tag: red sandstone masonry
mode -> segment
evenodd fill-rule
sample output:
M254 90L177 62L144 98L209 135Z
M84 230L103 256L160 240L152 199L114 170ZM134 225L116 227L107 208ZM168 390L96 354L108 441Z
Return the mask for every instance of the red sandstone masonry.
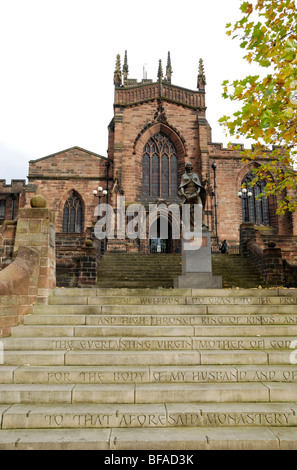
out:
M38 194L46 196L48 208L56 213L56 232L62 232L62 220L64 204L73 191L77 192L80 196L83 202L84 228L92 225L95 209L98 204L98 199L94 197L93 190L98 188L99 185L106 189L106 165L107 159L101 156L77 147L76 147L36 160L29 162L29 182L37 186L35 190ZM110 182L109 189L112 187Z
M0 335L8 335L10 331L10 327L21 322L23 315L32 312L33 303L46 303L50 291L56 285L55 244L54 214L46 208L26 208L19 211L19 215L14 247L15 260L7 267L0 272L0 308L1 312L0 319Z

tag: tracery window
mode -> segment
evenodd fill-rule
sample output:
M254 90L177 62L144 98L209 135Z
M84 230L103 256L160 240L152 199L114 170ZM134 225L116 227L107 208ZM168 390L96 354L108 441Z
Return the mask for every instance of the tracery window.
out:
M74 192L67 200L64 206L63 213L63 220L62 231L70 233L79 233L83 231L83 211L81 198Z
M143 196L160 196L165 197L177 195L178 187L178 165L177 152L174 144L168 137L161 133L158 133L149 139L144 148L142 162L142 172L143 170L142 182Z
M254 174L250 173L245 176L242 182L248 190L252 195L242 198L242 207L243 221L253 223L257 225L269 225L270 222L269 217L269 199L264 197L256 198L260 194L264 192L266 183L265 180L259 180L255 186L251 186L251 182L254 178Z

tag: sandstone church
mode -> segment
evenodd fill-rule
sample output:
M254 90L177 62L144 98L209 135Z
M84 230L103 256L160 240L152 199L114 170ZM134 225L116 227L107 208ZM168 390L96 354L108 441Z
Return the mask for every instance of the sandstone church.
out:
M118 196L124 196L126 205L139 202L148 209L149 204L179 204L178 187L186 162L190 162L206 190L205 219L211 233L213 251L217 251L220 242L226 239L230 252L239 253L241 243L252 230L254 242L262 249L273 243L281 252L282 262L293 263L297 253L297 221L292 214L276 215L278 196L256 199L265 185L265 180L254 187L249 186L253 170L260 162L244 164L239 150L230 150L212 141L211 127L206 114L206 78L202 60L198 63L197 89L191 90L172 83L172 66L169 52L165 71L160 60L156 80L144 78L140 81L130 78L127 51L123 58L117 55L114 75L114 114L108 126L108 156L98 155L90 150L74 147L29 162L28 185L22 180L13 180L9 186L4 180L0 180L0 223L16 219L19 208L28 207L31 197L36 194L45 195L49 209L55 213L57 265L68 269L78 251L83 249L87 241L98 249L98 241L94 240L94 228L99 194L94 195L94 190L101 188L100 201L111 205L116 213ZM163 216L161 211L155 221L157 237L150 239L115 238L104 242L104 247L100 246L100 252L169 253L180 253L180 241L171 237L173 226L176 222L173 217L169 218L169 239L162 239L159 235L160 220ZM9 251L9 242L4 253L2 236L2 262ZM238 197L243 185L248 189Z

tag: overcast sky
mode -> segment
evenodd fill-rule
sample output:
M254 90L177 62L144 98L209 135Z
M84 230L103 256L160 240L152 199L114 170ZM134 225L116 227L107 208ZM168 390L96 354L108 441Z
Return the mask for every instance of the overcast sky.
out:
M225 24L240 18L240 0L148 0L114 0L106 2L102 0L0 0L0 179L25 179L28 174L28 162L74 146L78 146L102 155L107 156L107 127L113 116L113 100L114 94L113 75L117 53L121 54L123 64L124 52L128 50L129 78L142 79L144 65L148 76L156 82L159 59L162 59L164 73L166 69L167 54L170 50L173 71L172 84L196 90L199 59L203 58L207 83L206 91L207 117L213 131L213 141L227 144L228 140L217 122L221 116L235 111L234 105L222 99L222 80L239 78L255 71L242 58L244 53L236 40L231 40L226 34Z

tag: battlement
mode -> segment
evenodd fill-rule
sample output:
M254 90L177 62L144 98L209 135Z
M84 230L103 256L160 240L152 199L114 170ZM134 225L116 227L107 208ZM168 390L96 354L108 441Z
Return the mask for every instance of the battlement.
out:
M231 143L230 147L224 147L224 143L220 143L208 142L208 146L209 152L210 155L221 156L217 154L219 153L223 153L225 157L229 154L233 156L241 156L241 152L246 151L244 150L249 150L253 151L258 149L255 145L251 145L249 148L245 148L245 145L240 143ZM273 146L271 150L268 150L263 148L263 153L266 153L268 156L271 151L272 151L278 148Z
M4 194L17 193L18 193L24 190L26 186L26 180L22 179L12 179L10 184L7 184L5 179L1 179L0 182L0 193Z

